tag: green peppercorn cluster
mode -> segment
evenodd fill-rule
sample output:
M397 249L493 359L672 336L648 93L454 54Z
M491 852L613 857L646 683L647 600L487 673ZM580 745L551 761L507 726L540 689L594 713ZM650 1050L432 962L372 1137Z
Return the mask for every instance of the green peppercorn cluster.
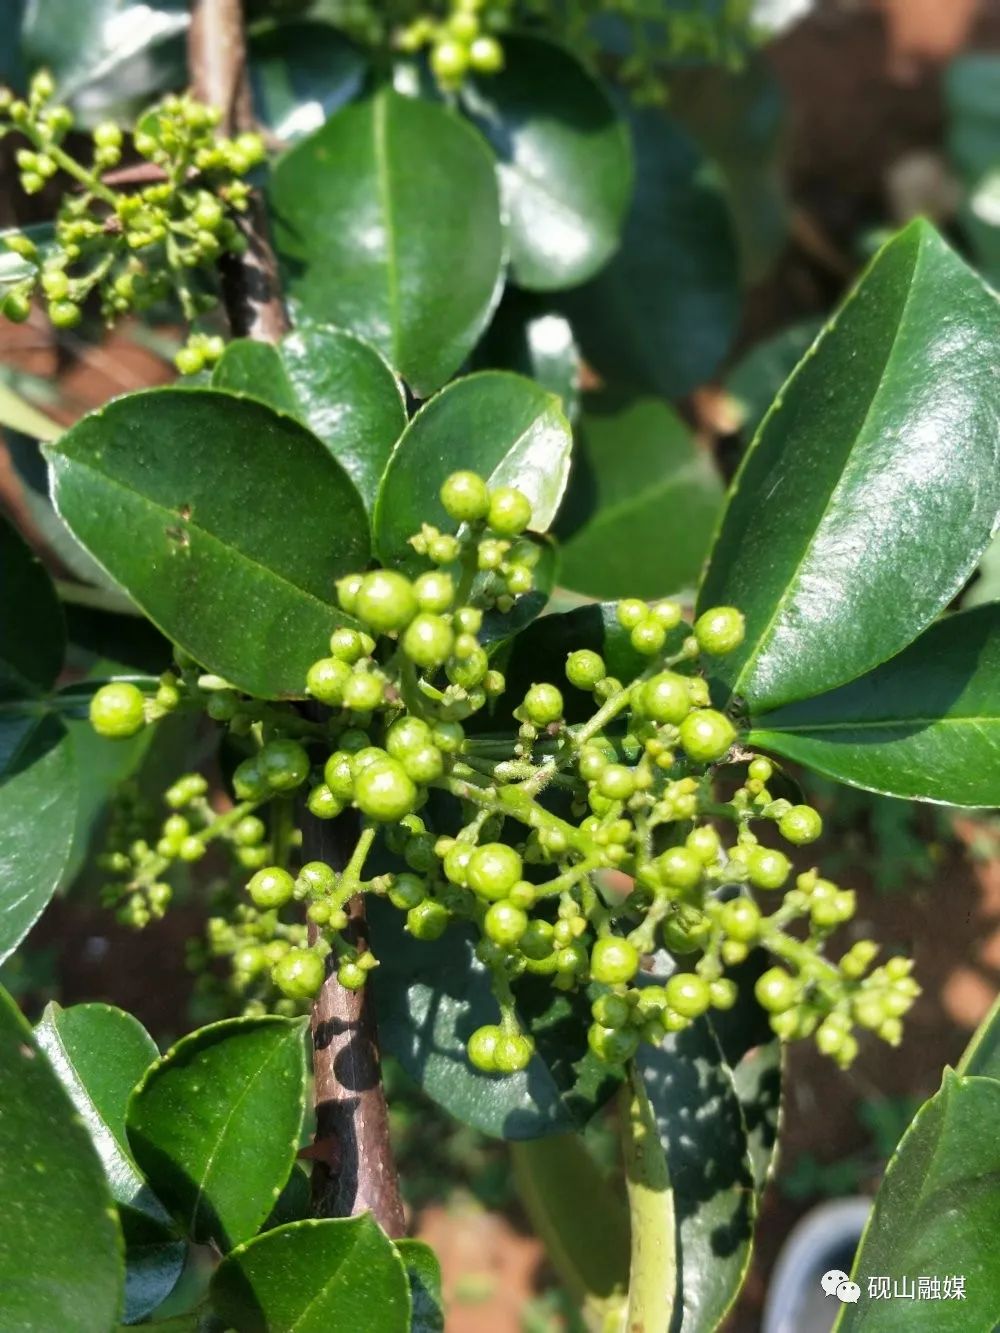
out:
M264 146L258 134L244 134L233 140L217 137L218 112L186 96L171 95L140 118L131 140L137 154L156 169L157 180L133 189L115 189L104 176L122 161L123 133L113 122L96 126L89 165L69 153L64 142L74 123L71 110L54 102L54 82L44 70L35 75L25 100L0 87L0 135L16 131L30 144L16 152L22 188L31 195L42 190L48 180L62 173L82 188L65 192L56 213L54 243L41 249L25 233L5 235L4 244L29 265L29 274L7 292L0 307L5 317L18 322L27 318L36 289L44 297L52 324L66 330L81 322L83 303L96 291L105 322L172 297L189 322L216 304L213 269L221 255L241 251L246 243L235 219L247 206L250 188L241 178L264 159ZM177 356L178 369L189 374L221 356L222 339L196 333Z
M252 1011L280 996L283 1006L307 1005L331 970L346 988L362 987L378 959L350 942L348 906L359 892L383 896L405 916L405 929L417 940L436 940L456 923L477 932L476 955L492 980L498 1019L470 1036L469 1058L479 1069L505 1075L526 1067L534 1047L517 1014L517 984L525 975L544 976L560 991L592 988L591 1051L618 1066L638 1049L738 1000L729 971L760 950L774 962L758 980L755 995L781 1038L813 1036L819 1048L846 1066L857 1052L856 1027L898 1043L901 1017L919 991L903 958L873 968L878 946L862 939L835 961L828 956L828 939L855 914L855 896L808 866L796 873L787 851L814 843L823 830L818 811L772 792L777 776L772 760L739 750L733 719L713 707L703 667L741 646L744 618L734 607L710 608L688 627L677 602L624 599L616 607L620 633L645 665L631 681L617 679L596 647L578 647L566 657L564 686L540 679L511 700L502 669L503 617L532 586L540 546L530 534L531 505L522 492L462 471L446 479L440 497L451 531L425 525L410 541L419 570L379 568L342 578L337 589L342 616L303 684L312 710L250 699L185 659L150 701L121 694L135 687L114 683L95 695L91 717L105 735L126 735L154 709L203 706L249 750L231 777L236 804L220 816L208 811L203 789L177 801L156 842L124 867L131 895L160 876L171 859L196 859L213 836L234 844L239 865L254 871L237 908L212 921L209 953L230 958L237 988ZM316 819L352 821L358 835L344 867L296 860L295 803ZM568 721L566 688L593 701L585 721Z
M503 50L495 34L505 28L510 22L511 0L451 0L447 14L439 19L428 13L422 14L398 32L397 44L401 50L413 52L429 48L431 68L440 86L447 89L459 88L467 73L495 73L503 67Z

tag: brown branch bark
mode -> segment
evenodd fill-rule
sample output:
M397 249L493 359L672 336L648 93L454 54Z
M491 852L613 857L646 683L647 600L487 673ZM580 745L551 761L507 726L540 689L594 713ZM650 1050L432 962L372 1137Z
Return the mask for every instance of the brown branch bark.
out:
M404 1234L404 1218L388 1131L388 1114L382 1085L376 1022L369 986L356 993L340 986L334 973L327 979L313 1009L312 1024L317 1133L312 1147L314 1208L319 1216L351 1216L368 1210L390 1236ZM241 0L194 0L189 45L190 71L194 96L223 110L222 131L231 135L254 127L246 71L246 53ZM229 257L223 268L223 296L233 334L275 343L289 328L262 204L256 199L242 222L248 245L244 254ZM350 814L328 824L309 818L304 829L303 859L320 859L341 870L355 842L356 823ZM349 934L358 948L368 947L363 899L359 895L349 904Z
M254 127L246 62L246 51L241 0L194 0L188 50L192 90L197 99L222 110L221 131L230 136ZM288 331L289 325L281 294L276 261L269 239L267 220L262 201L255 195L239 222L247 245L243 254L225 256L220 265L224 299L233 334L274 343Z

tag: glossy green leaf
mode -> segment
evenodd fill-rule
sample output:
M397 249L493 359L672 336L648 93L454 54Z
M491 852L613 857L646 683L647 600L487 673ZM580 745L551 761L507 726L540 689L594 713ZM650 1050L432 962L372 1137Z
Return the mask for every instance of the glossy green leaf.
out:
M1000 996L977 1028L956 1067L956 1072L960 1075L974 1075L1000 1079Z
M210 1295L213 1308L228 1325L244 1333L329 1333L333 1330L363 1329L367 1333L410 1333L411 1301L406 1269L400 1255L368 1213L359 1217L303 1221L270 1231L233 1251L222 1263L213 1278Z
M226 1250L253 1235L270 1212L288 1178L295 1159L305 1102L305 1058L302 1021L269 1017L218 1022L186 1036L150 1069L133 1094L127 1117L128 1138L134 1156L158 1198L197 1244L213 1241Z
M66 1009L50 1002L35 1030L35 1037L74 1104L91 1137L103 1165L114 1200L162 1221L169 1220L143 1179L128 1150L125 1123L126 1109L132 1090L159 1055L158 1048L138 1020L120 1009L101 1003L82 1004Z
M560 584L577 592L604 599L632 596L652 599L679 592L696 584L722 507L723 484L708 452L698 446L690 430L671 408L656 399L594 393L583 401L570 484L556 529L560 544Z
M0 1328L35 1333L72 1329L74 1333L104 1333L116 1325L124 1273L121 1237L101 1163L69 1097L33 1039L31 1029L5 991L0 991L0 1081L5 1106L0 1121L0 1196L4 1201L4 1224L0 1231Z
M891 1158L856 1257L852 1277L863 1289L858 1303L844 1305L836 1327L839 1333L857 1330L916 1333L963 1333L994 1328L1000 1315L1000 1258L995 1241L1000 1224L1000 1140L992 1130L1000 1120L1000 1082L991 1078L961 1077L946 1068L941 1090L918 1111ZM867 1279L877 1274L913 1280L919 1275L964 1277L964 1299L898 1300L867 1299Z
M636 1061L649 1099L668 1165L678 1229L678 1310L672 1327L679 1333L700 1333L718 1328L739 1292L749 1263L755 1211L754 1179L748 1148L747 1132L732 1075L708 1022L702 1019L681 1033L668 1037L660 1047L642 1047Z
M708 176L704 159L678 124L656 108L632 112L636 186L619 251L592 282L560 298L585 357L604 380L673 398L688 392L712 375L730 347L739 314L739 277L736 243L726 204L718 184Z
M395 1241L395 1247L404 1265L409 1283L411 1302L411 1319L409 1333L444 1333L445 1326L440 1265L432 1249L424 1243L414 1240Z
M886 245L775 401L738 473L699 599L700 605L733 604L747 615L744 646L720 662L719 677L756 712L792 702L852 680L900 651L944 608L969 577L992 534L1000 509L1000 431L992 386L1000 347L1000 303L925 221L916 221Z
M608 1301L627 1290L630 1253L629 1218L620 1184L617 1190L598 1165L581 1134L564 1134L540 1140L510 1144L510 1153L517 1188L533 1230L544 1245L547 1258L577 1305Z
M566 487L572 443L571 431L556 397L524 377L487 370L455 381L423 407L400 438L387 466L374 513L375 543L385 563L405 563L413 555L407 541L425 522L453 532L457 525L447 515L439 499L440 485L457 469L475 470L493 486L510 485L520 488L532 502L531 528L541 533L550 525Z
M759 1048L747 1054L731 1071L746 1130L748 1149L758 1201L774 1170L782 1113L783 1048L779 1042L772 1040Z
M22 53L28 69L47 68L55 75L58 98L72 104L82 124L90 126L107 117L127 118L155 93L184 85L186 77L184 37L189 19L187 0L86 0L33 0L26 8L22 34Z
M748 442L755 434L773 402L799 362L805 355L823 327L820 319L807 319L790 325L754 346L736 363L725 379L725 387L740 435Z
M373 982L383 1046L432 1099L457 1118L491 1136L513 1139L537 1138L580 1128L615 1089L615 1078L590 1053L585 1040L589 1002L585 996L555 993L545 978L524 978L515 988L521 1020L536 1040L536 1053L525 1071L499 1080L472 1068L465 1055L465 1042L481 1024L497 1022L498 1009L486 971L474 956L472 933L452 927L439 942L417 942L403 931L401 913L373 900L369 909L381 965Z
M891 795L972 807L1000 805L1000 774L994 759L1000 739L1000 604L989 604L943 618L899 656L838 690L754 718L749 743L794 759L842 782Z
M270 195L276 245L287 269L287 292L309 317L348 329L375 345L418 395L425 398L454 373L483 331L500 289L503 241L497 185L490 153L477 132L441 104L405 97L386 89L369 100L346 107L279 161L273 174Z
M360 94L370 69L366 57L341 31L327 24L305 20L284 23L251 33L249 41L249 72L254 108L257 117L280 140L290 144L320 128L326 119Z
M277 347L245 339L229 343L213 375L213 386L246 394L296 417L320 439L352 479L368 508L372 507L389 456L406 423L405 403L400 385L378 351L354 336L334 328L307 326L287 336Z
M460 93L463 108L493 147L496 154L506 219L512 277L524 289L549 291L573 286L592 278L616 251L633 184L629 133L603 88L568 50L553 42L529 36L504 37L504 66L501 72L467 78Z
M0 513L0 702L20 699L50 688L62 666L65 650L65 628L57 596L47 572L10 522Z
M335 612L332 602L335 578L365 565L368 557L367 522L359 495L343 470L309 430L264 405L215 391L159 389L128 395L87 416L49 449L56 508L85 547L167 635L198 661L256 696L301 695L308 666L324 651Z
M472 358L473 368L509 370L535 380L545 389L560 396L566 417L572 421L576 417L580 387L580 357L568 319L556 311L550 299L508 288L485 335L477 346Z
M0 963L15 949L34 924L63 879L72 850L79 777L72 747L65 727L58 717L40 710L37 705L0 705Z

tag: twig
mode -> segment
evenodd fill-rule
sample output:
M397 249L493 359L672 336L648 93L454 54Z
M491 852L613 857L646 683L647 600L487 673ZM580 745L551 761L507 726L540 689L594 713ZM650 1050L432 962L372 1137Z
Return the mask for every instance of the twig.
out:
M219 129L228 136L253 129L253 116L246 67L246 49L240 0L194 0L189 41L189 62L193 94L201 101L219 108L224 116ZM248 246L242 255L226 255L220 263L224 299L233 334L273 343L287 333L289 325L282 299L276 261L269 239L266 213L256 193L238 222Z
M369 1210L387 1233L396 1237L404 1232L404 1219L388 1131L388 1115L381 1079L376 1024L369 986L357 992L340 987L335 974L328 977L312 1011L317 1132L308 1156L314 1158L313 1185L314 1205L320 1216L347 1216ZM240 0L194 0L189 45L190 69L194 96L223 110L222 133L233 134L253 128L246 70L246 52ZM263 207L256 198L242 221L248 245L243 255L229 256L223 265L223 298L234 334L274 343L289 329ZM306 859L321 859L341 870L346 863L357 832L352 816L326 824L309 818L304 830L303 851ZM349 903L350 932L357 947L366 948L364 902L359 896Z

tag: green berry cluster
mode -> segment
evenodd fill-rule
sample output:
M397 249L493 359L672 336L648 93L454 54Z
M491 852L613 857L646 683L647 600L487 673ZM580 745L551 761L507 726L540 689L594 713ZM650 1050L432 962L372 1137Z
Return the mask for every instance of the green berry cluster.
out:
M284 1007L308 1004L331 970L346 988L362 987L378 959L353 945L348 928L350 901L361 892L382 896L405 916L405 929L417 940L436 940L455 923L472 929L498 1004L497 1020L471 1035L468 1056L478 1068L501 1076L526 1067L534 1047L517 1014L517 983L524 976L545 976L556 990L591 989L590 1050L612 1065L738 998L730 970L760 950L773 961L755 991L779 1037L814 1037L819 1048L846 1066L856 1053L858 1026L898 1042L901 1017L919 991L903 958L872 968L878 947L862 939L833 962L827 942L855 913L855 896L809 867L796 873L787 850L811 845L823 832L819 812L772 791L779 776L771 760L739 750L735 722L713 707L704 669L742 644L744 617L733 607L709 608L688 627L678 602L625 599L616 606L620 630L644 665L630 681L615 678L597 647L578 647L565 658L565 685L539 679L511 700L496 646L504 640L503 617L531 587L539 547L529 532L532 506L522 492L461 471L447 478L439 495L451 530L426 526L410 542L421 571L379 568L342 578L337 588L342 615L303 684L312 709L253 700L186 660L160 689L175 693L174 707L204 707L247 751L231 777L236 805L213 815L202 791L176 807L156 841L125 867L128 893L161 876L170 859L195 859L211 837L234 844L239 865L253 872L238 903L211 924L209 955L231 959L236 987L252 1011L279 996ZM296 804L320 821L340 818L359 831L345 866L297 860ZM156 704L119 693L132 686L109 685L94 698L93 721L106 735L127 735ZM566 689L592 701L586 721L568 721Z
M445 89L459 88L467 73L495 73L503 67L503 51L495 33L504 29L510 22L511 0L450 0L447 14L442 19L430 14L422 14L400 30L395 41L401 50L411 52L428 49L431 69L440 86Z
M0 311L16 323L27 318L36 288L43 295L53 325L67 330L80 322L84 303L96 291L105 322L172 297L188 322L215 306L214 267L222 254L240 252L246 244L235 217L246 209L250 188L241 178L264 159L264 144L257 134L244 134L232 141L216 136L220 113L186 96L170 95L140 118L131 140L136 153L155 169L156 180L137 188L114 188L104 176L121 162L124 146L122 131L110 121L94 128L91 160L87 165L69 152L63 142L74 124L71 110L55 102L52 77L45 70L35 75L25 100L0 87L0 135L16 131L30 144L16 152L22 187L29 195L41 191L48 180L63 172L82 188L63 194L55 217L55 242L41 251L25 233L5 235L5 245L32 266L33 272L6 293ZM222 339L196 334L178 355L178 369L188 374L212 363L222 353Z

